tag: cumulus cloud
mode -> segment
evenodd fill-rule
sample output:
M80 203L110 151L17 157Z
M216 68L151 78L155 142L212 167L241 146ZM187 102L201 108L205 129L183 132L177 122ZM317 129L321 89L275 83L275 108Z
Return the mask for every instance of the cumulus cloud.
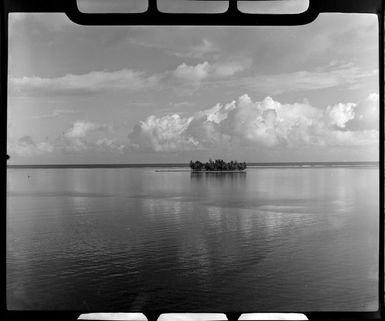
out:
M337 130L333 130L325 133L324 144L330 146L369 146L378 143L379 137L379 130L370 129L372 130L353 131L349 130L345 131Z
M177 114L167 115L162 117L150 116L145 120L140 122L134 128L129 137L129 141L132 147L139 149L145 149L159 151L164 151L187 150L192 149L198 142L196 141L190 136L184 134L193 118L191 117L186 118L182 117Z
M195 65L188 65L183 63L178 66L174 72L174 75L178 78L189 80L194 82L198 82L205 79L209 77L214 78L223 78L231 76L244 70L248 68L252 63L251 59L234 59L232 60L222 61L212 64L206 61L202 63Z
M99 124L86 121L77 121L73 123L73 125L64 133L65 137L73 139L76 138L84 138L89 132L96 131L106 131L108 130L108 126L104 124Z
M378 129L374 127L363 130L353 130L349 127L349 123L356 119L355 109L360 105L352 103L338 104L324 108L318 108L311 105L307 102L288 104L283 104L268 96L261 101L254 102L247 94L240 96L237 100L224 104L219 104L188 117L184 117L177 114L158 117L152 115L145 120L137 124L128 137L131 147L156 151L178 151L196 149L209 149L214 147L237 146L248 146L270 148L293 148L306 145L319 146L357 146L372 145L378 143ZM375 96L371 95L369 99L374 100Z
M324 147L375 147L379 140L378 120L379 114L378 94L371 94L365 99L356 103L339 103L322 108L313 106L308 101L286 104L278 101L269 96L260 101L254 101L245 93L237 99L224 104L219 103L213 106L190 115L169 114L158 116L152 115L137 123L128 135L128 142L118 138L114 129L110 125L79 120L74 122L63 134L52 141L35 142L29 135L8 140L8 154L27 157L45 155L55 152L76 153L88 151L125 153L130 150L156 152L176 152L200 150L246 148L280 151L286 149L295 150L306 146L315 148Z
M33 77L10 78L10 90L16 94L69 94L94 93L107 90L118 90L137 91L154 87L158 82L160 76L154 75L148 77L142 72L126 69L117 71L95 71L84 74L68 74L64 76L55 78Z
M78 120L73 123L62 135L46 141L36 142L29 136L23 136L17 139L13 138L8 138L8 153L12 156L30 157L33 156L42 156L54 153L79 153L88 151L89 152L116 152L123 153L127 149L124 143L115 137L113 127L111 125L95 123L87 121L82 121Z
M366 99L362 101L356 106L354 110L355 114L355 118L350 121L347 125L348 128L354 130L361 130L378 129L379 125L379 95L376 93L371 93Z
M326 114L329 122L331 123L329 124L335 125L340 128L345 128L347 122L355 118L355 114L354 110L357 105L353 103L348 103L346 104L340 103L333 106L328 106L326 110Z
M192 66L187 65L184 63L178 66L175 71L174 73L176 77L189 80L192 81L199 81L204 79L208 77L209 73L210 66L208 62L206 60L205 62Z
M87 121L76 121L67 129L62 137L57 141L57 147L63 150L72 152L73 151L80 151L89 149L91 147L100 146L88 138L92 134L101 133L105 133L110 130L110 126L104 124L100 124ZM97 139L97 137L94 138Z
M125 145L121 144L114 139L105 138L101 138L96 141L96 146L101 149L105 151L112 151L114 150L122 152L125 150Z
M35 156L47 153L53 152L54 148L49 142L41 142L37 143L29 136L23 136L18 139L12 141L8 141L8 154L12 156L12 155L23 156Z

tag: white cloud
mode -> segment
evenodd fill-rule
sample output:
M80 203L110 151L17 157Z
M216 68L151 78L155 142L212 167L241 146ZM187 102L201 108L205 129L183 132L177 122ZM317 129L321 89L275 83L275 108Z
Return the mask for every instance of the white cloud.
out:
M276 74L261 74L254 76L249 76L236 79L224 80L217 85L225 85L234 86L234 84L240 85L249 90L260 92L268 92L275 95L290 92L323 89L341 86L350 89L356 89L363 85L361 83L378 75L378 70L370 70L364 71L350 64L346 64L335 67L310 71L300 71Z
M72 152L75 151L80 151L87 150L96 146L101 146L96 143L92 140L99 139L97 136L89 138L91 134L104 133L110 131L110 126L104 124L100 124L87 121L75 121L71 127L67 129L62 137L57 142L56 147L63 150Z
M55 78L33 77L10 78L10 90L16 94L65 94L88 93L94 93L106 90L118 90L137 91L156 86L160 76L153 75L147 78L144 73L127 69L123 69L118 71L95 71L84 74L68 74L64 76Z
M30 136L23 136L18 139L8 138L8 152L11 156L11 157L16 155L21 157L42 156L51 153L78 153L87 151L100 152L125 152L126 146L116 138L113 134L112 126L104 124L100 124L87 121L76 121L65 131L63 135L50 140L50 141L35 142Z
M247 69L251 64L251 59L232 59L211 64L207 61L194 65L190 65L183 63L177 66L175 70L171 71L167 71L160 74L147 75L143 72L126 69L115 71L94 71L83 74L67 74L63 76L51 78L38 76L24 77L10 77L9 82L9 86L10 94L15 96L22 95L59 95L92 94L107 91L119 91L136 92L148 89L156 89L171 80L170 75L178 79L186 80L190 82L197 83L209 77L215 79L228 77ZM174 81L171 85L175 86Z
M372 93L364 100L359 103L355 108L355 118L348 123L347 126L350 129L355 130L359 130L378 129L379 125L379 95L376 93Z
M349 130L345 131L337 130L330 131L325 133L325 144L331 146L369 146L374 144L378 142L379 138L379 130L371 130L353 131Z
M190 57L196 58L215 57L219 54L220 51L219 47L212 42L206 39L203 39L202 42L197 45L192 47L189 51L190 53Z
M119 140L112 126L81 120L76 121L59 137L51 141L36 142L29 136L24 136L18 139L8 138L8 154L26 157L46 155L50 153L76 153L88 151L99 152L115 152L122 153L132 149L139 151L174 152L231 148L251 148L256 150L265 149L281 151L285 149L295 149L308 146L316 148L323 147L375 147L379 140L378 119L379 114L378 94L372 94L359 103L340 103L322 108L313 107L307 101L296 103L284 104L268 96L260 101L254 101L246 94L226 104L218 104L190 115L171 114L158 116L152 115L137 123L128 136L128 142Z
M150 116L145 120L135 126L129 137L129 142L134 148L147 149L158 151L164 151L187 150L192 149L197 143L192 137L184 134L185 131L192 120L192 117L185 118L175 114L171 115L167 115L162 117Z
M206 61L202 63L198 64L194 66L183 63L178 66L174 72L174 75L178 78L184 79L195 82L198 82L205 79L209 77L214 78L224 78L229 77L246 69L250 66L252 62L251 59L234 59L232 60L222 61L212 64Z
M201 42L196 45L194 45L184 50L177 51L177 50L170 52L176 56L180 57L184 57L198 59L217 59L220 55L221 50L220 49L216 44L211 41L207 39L203 39Z
M225 105L217 104L213 107L209 109L202 111L202 114L206 116L208 121L213 122L218 124L225 119L226 119L229 112L230 111L236 108L236 103L237 102L233 101Z
M16 140L8 141L8 150L7 152L11 157L15 155L24 157L31 156L35 156L39 155L53 152L54 148L49 142L43 142L35 143L33 139L29 136L23 136Z
M102 125L86 121L77 121L73 123L73 125L64 133L65 137L73 139L78 138L84 138L89 132L96 131L104 131L108 130L108 126L106 125Z
M253 102L247 94L227 104L218 104L208 109L196 113L188 118L177 114L158 117L153 115L136 125L134 129L129 135L129 144L137 149L147 149L155 151L178 151L196 149L209 149L215 147L221 148L231 146L248 146L270 148L295 148L306 145L317 146L356 146L373 145L378 142L378 130L374 128L354 131L348 128L349 123L355 118L354 108L356 104L352 103L338 104L323 109L312 106L307 102L288 104L283 104L269 97L259 102Z
M107 151L111 151L115 150L116 151L123 152L125 149L125 145L121 144L114 139L105 138L101 138L96 141L96 146L101 149Z
M191 66L187 65L184 63L178 66L175 71L174 73L176 77L188 80L195 82L198 82L208 77L209 73L210 67L209 63L206 61L204 62L195 66Z
M32 118L39 119L47 119L56 118L65 115L78 113L79 111L72 110L68 109L55 109L46 114L43 114L35 116Z
M237 73L244 71L252 65L252 60L249 58L238 58L236 59L232 59L225 61L218 62L213 65L212 71L215 76L220 77L227 77L232 76Z
M243 57L239 56L211 63L207 61L194 65L189 65L185 63L180 64L173 73L177 78L187 80L196 83L204 80L211 85L223 87L239 87L262 93L268 92L275 95L290 92L305 91L323 89L335 87L342 87L352 90L356 90L362 87L364 82L377 76L379 70L362 70L351 63L347 63L319 68L315 70L306 70L293 72L274 74L258 74L250 76L250 72L246 75L242 75L242 71L247 71L252 65L253 61L248 57Z
M346 104L340 103L333 106L328 106L326 110L326 114L330 123L330 124L335 125L340 128L345 128L347 122L355 118L355 114L354 110L357 105L353 103L348 103Z

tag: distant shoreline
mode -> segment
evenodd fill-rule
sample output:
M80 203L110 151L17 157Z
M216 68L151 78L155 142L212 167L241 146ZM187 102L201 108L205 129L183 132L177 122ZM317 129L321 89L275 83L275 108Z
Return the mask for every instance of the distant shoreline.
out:
M244 173L247 171L245 170L219 170L213 171L203 170L199 171L187 169L162 169L158 170L155 170L155 172L190 172L194 174L214 173Z
M196 174L214 173L219 173L217 174L224 173L246 173L246 170L219 170L213 171L207 170L197 171L193 171L192 169L191 173Z
M187 168L190 166L186 163L146 163L144 164L45 164L23 165L7 165L7 168L12 169L49 169L72 168L76 169L98 168ZM276 162L266 163L268 162L260 163L247 163L248 168L287 168L291 167L298 168L325 167L374 167L379 166L379 161L368 161L366 162Z

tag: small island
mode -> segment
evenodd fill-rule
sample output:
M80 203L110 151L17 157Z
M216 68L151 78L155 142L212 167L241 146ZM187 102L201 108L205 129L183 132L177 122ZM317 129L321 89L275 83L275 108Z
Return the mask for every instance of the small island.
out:
M244 171L247 167L247 166L246 162L239 162L235 161L225 162L224 160L218 159L214 161L210 158L209 162L203 163L199 161L192 162L194 161L191 160L189 164L193 172L236 172L236 171L240 172Z

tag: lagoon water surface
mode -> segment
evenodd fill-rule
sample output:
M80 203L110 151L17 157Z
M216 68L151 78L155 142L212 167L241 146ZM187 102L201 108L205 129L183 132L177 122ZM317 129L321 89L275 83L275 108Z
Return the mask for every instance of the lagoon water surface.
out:
M28 310L70 310L137 311L149 310L222 312L229 311L365 311L377 309L379 201L378 186L378 167L324 167L315 168L248 168L247 173L191 174L187 172L155 172L154 168L71 168L7 169L7 304L9 309Z

